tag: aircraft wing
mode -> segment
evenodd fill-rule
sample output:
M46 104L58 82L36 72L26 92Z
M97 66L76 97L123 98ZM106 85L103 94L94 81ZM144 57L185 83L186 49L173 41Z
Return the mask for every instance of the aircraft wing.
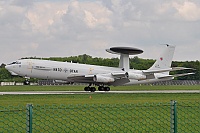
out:
M119 84L124 84L124 82L126 83L131 81L127 80L123 80L126 78L126 72L112 72L112 73L96 74L80 75L82 74L73 74L69 76L68 76L67 80L70 82L75 82L90 83L98 83L109 84L113 84L113 83L118 85Z
M167 72L171 71L184 70L195 70L192 68L178 67L171 67L173 68L162 69L148 70L143 70L142 72L147 75L149 74L158 73Z
M93 81L93 79L94 75L85 75L77 74L73 74L69 76L68 75L67 80L70 82L79 82L88 83L92 83Z

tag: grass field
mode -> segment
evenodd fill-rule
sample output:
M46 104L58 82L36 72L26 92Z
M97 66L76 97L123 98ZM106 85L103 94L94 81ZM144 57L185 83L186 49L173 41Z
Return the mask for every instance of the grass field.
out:
M0 96L0 106L17 105L26 105L27 103L31 103L34 105L38 104L40 105L49 104L47 105L58 104L118 104L137 103L145 103L150 102L148 103L157 102L155 103L164 102L170 102L170 100L183 101L200 101L200 94L101 94L81 95L75 94L77 95L6 95Z
M3 123L0 124L0 129L4 132L26 132L26 113L25 106L29 103L33 104L33 132L170 132L170 100L175 100L179 103L178 109L179 121L178 130L181 132L199 132L199 110L200 94L127 94L114 94L108 93L104 94L91 93L89 94L61 95L0 95L0 107ZM0 91L45 91L43 90L49 91L78 90L82 91L83 86L4 86L0 87ZM121 87L112 87L111 90L188 90L200 90L200 86L125 86ZM190 104L182 104L184 102Z
M0 92L11 91L83 91L84 86L0 86ZM142 85L134 85L132 86L123 86L111 87L111 90L116 91L122 91L122 90L126 91L143 90L200 90L200 85L188 86L177 86L160 86Z
M92 94L87 94L81 95L83 94L67 95L1 95L0 98L0 106L17 105L25 105L28 103L44 105L45 104L51 104L49 105L56 104L117 104L136 103L157 102L155 103L162 102L170 102L170 100L183 101L200 101L200 94L102 94L90 93ZM42 91L47 90L45 91L50 91L55 90L53 91L74 90L82 90L84 86L2 86L4 87L0 87L0 91L37 91L41 90ZM200 90L200 86L123 86L121 87L113 87L110 89L115 90L187 90L185 89L192 90Z
M119 133L128 132L132 132L136 133L147 132L151 133L155 132L170 133L170 121L171 107L169 103L160 103L151 104L153 103L137 104L117 104L117 103L106 105L88 105L48 105L33 105L33 132L121 132ZM200 120L199 111L199 103L191 102L193 103L186 103L180 102L177 108L178 110L178 132L194 133L198 133L200 129L199 124ZM0 130L3 132L26 132L26 122L27 116L25 107L21 106L10 106L7 108L1 108L2 120L0 124Z

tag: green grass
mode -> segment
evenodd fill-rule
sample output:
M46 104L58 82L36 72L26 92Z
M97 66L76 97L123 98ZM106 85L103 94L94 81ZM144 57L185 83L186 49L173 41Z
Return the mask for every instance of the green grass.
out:
M154 101L157 103L152 103L151 100L147 103L141 103L141 101L133 104L124 103L123 97L121 103L113 102L118 101L116 97L111 103L107 101L105 105L101 103L105 103L100 100L101 104L83 104L80 103L75 105L71 104L65 105L62 104L58 105L53 104L49 105L33 105L33 132L139 132L170 132L170 115L171 109L169 101L166 102L162 101ZM178 130L184 132L197 132L200 130L199 123L200 119L199 114L199 103L189 98L193 102L188 102L181 98L183 100L178 102L177 106L178 114ZM26 108L22 106L11 106L3 108L4 107L0 106L0 114L3 116L1 120L0 127L1 131L6 132L26 132ZM117 94L109 98L110 101L114 97L125 96ZM189 96L187 95L183 95L183 97L197 97L194 95ZM158 97L166 97L166 95L162 95ZM176 98L181 96L176 94ZM143 95L143 97L148 98L146 94L146 96ZM75 96L71 99L75 98L79 98ZM41 98L41 102L45 99ZM72 103L74 103L72 99Z
M170 100L183 101L200 101L200 94L89 94L81 95L75 94L77 95L6 95L0 96L0 106L17 105L26 105L27 103L31 103L34 105L38 104L40 105L49 104L47 105L58 104L56 105L65 104L115 104L144 103L151 102L149 103L156 102L156 103L163 102L170 102Z
M15 105L26 105L27 103L38 104L43 104L41 105L48 104L101 104L113 104L120 103L118 104L135 103L157 102L169 102L170 100L185 101L200 101L200 94L102 94L90 93L92 94L88 94L62 95L1 95L0 98L0 106ZM83 86L0 86L0 91L46 91L50 91L77 90L82 90ZM124 86L120 87L112 87L112 90L187 90L185 89L191 90L200 89L200 86Z
M7 91L83 91L84 86L0 86L0 92ZM200 90L200 85L188 86L181 86L183 85L177 86L159 86L141 85L135 85L131 86L123 86L111 87L111 90L116 91L122 90L126 91L141 90Z
M195 104L196 102L200 103L200 94L131 94L91 93L89 94L61 95L0 95L0 113L3 117L0 126L0 130L4 132L26 132L26 111L25 106L29 103L33 104L33 132L106 132L170 132L170 100L176 100L178 103L178 123L179 121L178 130L180 131L195 132L199 132L199 104ZM0 91L43 91L56 90L54 91L73 90L82 90L83 86L4 86L0 87ZM112 90L187 90L199 90L200 86L125 86L121 87L112 87ZM190 103L188 104L182 104L184 103Z

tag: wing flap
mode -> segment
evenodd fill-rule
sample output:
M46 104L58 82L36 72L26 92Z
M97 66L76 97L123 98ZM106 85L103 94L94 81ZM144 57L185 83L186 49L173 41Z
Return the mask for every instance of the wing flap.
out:
M111 85L116 86L122 85L126 83L129 83L130 81L130 80L126 78L121 78L123 79L117 79L115 82L111 83Z
M97 75L91 74L87 75L77 74L72 74L68 76L67 80L70 82L81 82L88 83L92 83L96 82L94 80L94 77ZM110 77L115 79L115 81L118 81L115 83L118 83L119 80L121 82L119 83L120 85L122 81L123 82L130 82L126 80L126 81L125 80L121 81L122 78L126 78L126 72L112 72L114 73L100 74L98 75L102 76L109 77L108 75L110 75Z
M75 74L71 74L71 75L67 77L67 80L70 82L79 82L88 83L92 83L93 81L93 79L94 75L89 75Z

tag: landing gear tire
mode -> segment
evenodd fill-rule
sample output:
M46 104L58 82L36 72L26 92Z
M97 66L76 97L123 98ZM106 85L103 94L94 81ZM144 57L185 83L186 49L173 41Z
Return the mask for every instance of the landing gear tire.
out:
M110 87L104 87L104 91L110 91Z
M90 90L91 92L95 92L96 90L96 88L95 87L91 87Z
M30 82L27 78L24 82L24 85L30 85Z
M98 89L100 91L104 91L104 87L103 86L99 86Z
M86 87L85 86L84 90L87 91L95 92L96 90L96 88L94 87L88 87L90 86Z
M110 87L106 87L100 86L98 88L99 91L110 91Z
M85 87L84 90L86 91L90 91L90 87Z

